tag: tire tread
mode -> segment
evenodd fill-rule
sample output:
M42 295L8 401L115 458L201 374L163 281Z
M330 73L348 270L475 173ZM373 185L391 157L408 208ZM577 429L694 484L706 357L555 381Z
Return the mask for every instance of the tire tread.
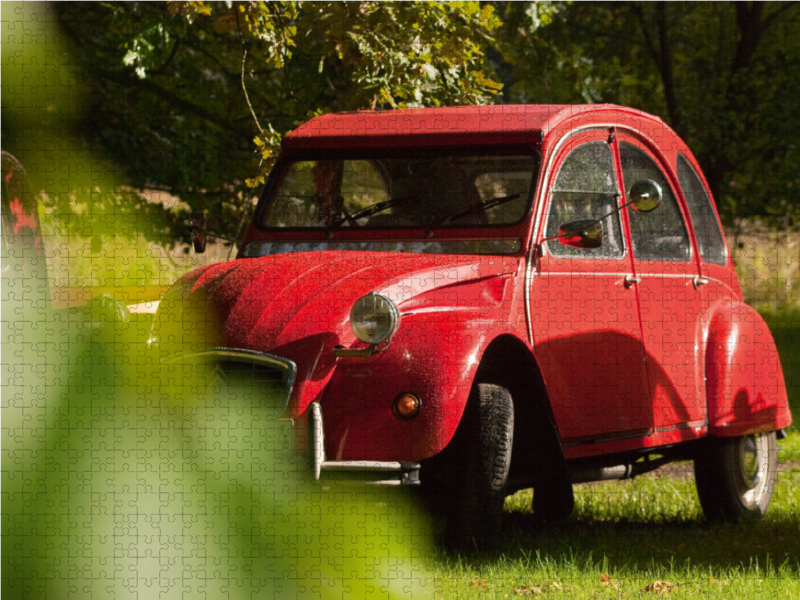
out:
M501 527L503 506L513 443L514 419L513 403L509 392L503 387L492 384L476 384L470 396L464 417L463 430L459 438L463 471L461 479L457 486L458 492L447 523L447 537L450 545L469 550L475 544L486 547L494 545Z

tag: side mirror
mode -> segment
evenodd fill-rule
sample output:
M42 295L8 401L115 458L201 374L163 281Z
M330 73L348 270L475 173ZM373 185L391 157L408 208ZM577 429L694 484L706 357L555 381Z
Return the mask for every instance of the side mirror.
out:
M204 212L192 212L190 219L190 225L188 229L190 233L193 246L196 253L200 254L205 253L207 237L206 231L207 221L207 214Z
M561 244L575 248L592 249L601 247L603 242L603 230L600 222L593 220L578 220L563 224L559 227L557 239Z
M661 188L656 182L646 179L638 181L632 185L628 194L628 201L637 212L646 213L653 211L660 205L663 196Z
M627 206L632 206L637 212L646 213L653 211L660 205L663 196L661 188L656 182L646 179L638 181L632 185L628 194L628 202L622 206L615 208L605 215L597 219L579 220L568 222L560 226L557 235L543 239L541 243L556 239L564 245L576 248L592 249L602 247L603 237L601 222L620 211Z

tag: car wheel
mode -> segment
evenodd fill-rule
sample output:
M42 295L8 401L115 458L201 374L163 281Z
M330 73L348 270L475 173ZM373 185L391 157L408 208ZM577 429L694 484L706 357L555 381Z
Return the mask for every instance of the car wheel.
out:
M708 438L708 443L694 460L696 484L701 505L708 520L714 522L756 521L765 514L772 496L777 466L777 445L775 432L764 433L733 438Z
M496 543L500 531L507 480L510 468L514 426L514 413L511 395L504 387L490 384L477 384L472 390L458 434L459 476L454 489L455 493L447 517L447 536L449 544L464 549L470 549L476 546L490 547Z

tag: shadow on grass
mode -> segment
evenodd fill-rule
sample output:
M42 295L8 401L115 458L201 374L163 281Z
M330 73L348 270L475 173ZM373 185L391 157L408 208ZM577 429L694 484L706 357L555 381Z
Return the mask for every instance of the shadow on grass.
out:
M621 517L609 518L575 515L560 524L540 524L531 513L507 512L504 519L503 538L495 552L456 557L443 552L442 559L456 558L467 566L477 570L490 569L494 564L530 561L532 556L542 561L559 565L574 565L584 569L601 568L606 571L626 571L669 572L676 568L709 569L715 572L722 570L759 567L769 569L783 568L784 573L800 576L800 516L781 512L769 515L757 524L710 525L697 515L686 518L680 517L652 522Z

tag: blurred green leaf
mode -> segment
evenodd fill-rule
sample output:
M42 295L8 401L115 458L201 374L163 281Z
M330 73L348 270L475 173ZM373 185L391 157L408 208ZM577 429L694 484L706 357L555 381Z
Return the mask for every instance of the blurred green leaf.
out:
M22 322L3 330L4 345L13 344L17 361L5 367L3 419L3 598L140 598L157 592L160 597L249 599L255 596L317 598L399 598L431 596L433 583L426 568L432 531L425 515L400 490L365 486L323 487L307 478L306 459L294 452L285 429L270 414L262 397L237 386L222 387L196 366L187 371L158 370L144 345L148 323L135 320L93 328L80 311L46 312L29 307L21 309Z

